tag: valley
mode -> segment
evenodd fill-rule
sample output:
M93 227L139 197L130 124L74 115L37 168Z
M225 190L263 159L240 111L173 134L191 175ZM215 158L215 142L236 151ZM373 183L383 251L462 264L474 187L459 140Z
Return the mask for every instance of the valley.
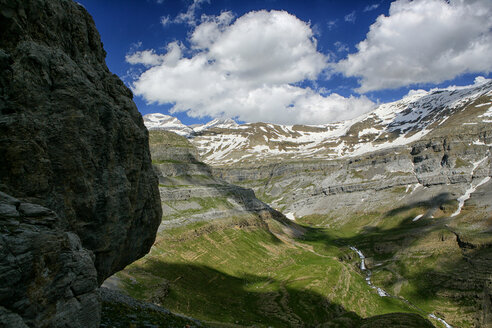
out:
M302 160L288 152L263 151L255 154L257 139L265 140L269 148L277 147L271 135L257 133L270 127L277 132L283 129L270 124L239 125L230 121L215 121L203 127L172 133L173 128L149 127L152 158L159 175L163 217L156 242L149 255L131 265L118 275L120 288L137 298L151 301L173 311L199 319L203 324L218 327L254 326L259 327L382 327L391 322L391 327L485 327L491 323L491 281L492 254L490 185L492 136L488 116L492 87L490 83L459 90L461 97L448 106L428 107L422 117L414 117L421 106L419 99L391 105L413 119L414 124L405 123L406 129L394 129L397 114L378 127L378 134L390 136L383 147L374 147L380 142L373 138L368 151L348 152L344 155L319 159L301 154ZM352 137L352 148L362 149L358 142L366 136L364 121L382 111L377 109L362 119L347 124L337 142L358 134L360 139ZM457 92L448 90L427 95L426 104L437 104L435 97L447 99ZM223 145L224 140L241 140L247 138L243 145ZM320 127L293 127L292 131L315 129ZM299 138L316 137L312 131ZM325 145L318 152L331 151ZM365 256L363 268L360 255ZM370 271L370 285L366 279Z
M271 2L164 1L12 0L0 1L0 314L0 328L102 328L283 327L356 328L492 328L492 84L491 73L492 7L487 1L453 1L431 0L377 2ZM441 87L449 83L468 85ZM434 89L411 90L415 86Z

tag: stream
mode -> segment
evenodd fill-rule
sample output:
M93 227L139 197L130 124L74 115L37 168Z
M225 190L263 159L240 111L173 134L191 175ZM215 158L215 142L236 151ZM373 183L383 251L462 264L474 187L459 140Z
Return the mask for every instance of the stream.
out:
M366 258L362 252L362 251L353 246L348 247L357 253L361 261L360 265L360 269L366 274L366 279L365 277L366 282L371 288L376 289L379 296L384 297L391 297L403 300L406 303L410 305L418 310L423 312L423 311L404 298L398 296L394 296L388 293L383 289L374 285L371 280L372 272L366 267L365 260ZM447 328L454 328L447 323L444 319L440 318L433 314L428 314L429 317L436 320L440 322Z

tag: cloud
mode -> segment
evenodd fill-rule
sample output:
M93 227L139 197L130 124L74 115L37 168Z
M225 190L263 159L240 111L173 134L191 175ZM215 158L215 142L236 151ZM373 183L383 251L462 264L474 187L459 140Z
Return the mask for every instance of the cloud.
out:
M395 88L420 83L440 83L465 73L488 72L492 71L492 8L490 0L413 0L397 0L390 5L389 16L380 15L370 29L365 40L357 45L358 52L350 55L338 63L337 69L348 77L360 77L360 92Z
M188 7L186 12L178 14L173 21L175 23L180 24L178 23L183 23L187 24L191 26L196 26L197 23L196 18L196 12L200 7L203 3L210 3L210 0L193 0L193 3Z
M128 55L126 59L128 63L146 65L147 69L134 81L132 89L135 94L142 97L149 103L174 104L171 113L185 112L192 117L233 117L246 122L262 121L289 124L319 124L337 120L352 118L373 108L374 104L366 97L343 97L337 94L323 95L314 88L301 86L311 84L316 85L315 81L328 67L328 58L317 50L317 43L309 24L284 11L262 11L251 12L235 20L230 12L224 12L215 17L202 17L202 23L194 28L189 37L190 48L186 50L182 44L175 42L169 44L166 53L158 54L153 50L139 51Z
M337 23L338 20L336 18L335 20L331 20L327 22L327 26L328 30L333 30L335 27L336 29Z
M334 43L334 47L335 46L337 52L348 52L349 50L349 49L348 45L342 42L338 41Z
M139 51L134 53L130 55L126 55L125 59L128 63L133 64L141 64L145 66L154 66L160 64L163 60L164 56L160 55L157 55L154 50L145 50L143 51Z
M356 15L355 11L352 11L352 12L348 14L345 17L344 15L344 19L346 22L355 23L356 19Z
M169 15L167 16L162 16L161 19L160 23L164 26L165 26L169 25L172 21Z
M173 19L168 15L163 17L162 15L160 23L165 27L171 24L185 24L194 27L197 25L198 20L196 16L198 11L203 3L210 3L210 0L194 0L187 8L186 12L181 12ZM166 0L156 0L157 3L161 4ZM204 15L203 14L202 20L208 16Z
M371 11L376 9L381 5L378 3L374 3L376 4L368 5L366 6L363 11L366 12Z

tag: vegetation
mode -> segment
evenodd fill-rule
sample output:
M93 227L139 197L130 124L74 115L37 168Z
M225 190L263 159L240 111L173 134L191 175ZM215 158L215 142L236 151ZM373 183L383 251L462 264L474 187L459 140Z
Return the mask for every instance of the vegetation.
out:
M455 168L459 168L466 167L471 165L470 163L458 157L455 162Z
M148 308L136 308L123 303L107 302L103 301L102 306L102 314L101 327L127 327L131 328L146 327L174 328L179 327L193 327L200 326L195 321L169 313L158 311Z
M186 148L190 148L194 149L194 147L185 137L181 136L169 131L161 130L151 130L149 133L149 142L150 146L159 146L163 147L168 146Z
M126 290L134 297L154 301L175 312L182 313L212 324L219 322L243 326L274 327L323 324L327 322L338 323L340 327L350 327L371 316L397 312L426 314L398 298L381 297L366 283L364 274L358 268L359 259L347 246L356 244L357 234L352 234L347 227L338 233L329 229L305 226L306 232L302 238L295 239L285 234L275 234L270 231L286 230L281 224L273 220L268 220L269 229L258 218L246 221L237 219L223 220L219 222L197 224L165 231L161 233L151 253L143 259L133 264L120 274ZM370 214L367 219L374 218Z

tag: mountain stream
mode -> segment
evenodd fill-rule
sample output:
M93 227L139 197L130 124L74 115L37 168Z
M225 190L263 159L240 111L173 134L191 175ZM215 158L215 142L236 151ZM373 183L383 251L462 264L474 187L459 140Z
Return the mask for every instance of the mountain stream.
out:
M384 297L391 297L400 299L418 310L423 312L423 311L404 298L398 296L394 296L388 293L381 288L374 285L371 280L372 271L367 268L365 262L366 258L362 252L362 251L353 246L348 247L357 253L361 261L360 265L360 269L367 275L365 279L367 283L371 288L376 289L379 296ZM447 323L444 319L440 318L433 314L428 314L429 317L436 320L440 322L447 328L454 328Z

